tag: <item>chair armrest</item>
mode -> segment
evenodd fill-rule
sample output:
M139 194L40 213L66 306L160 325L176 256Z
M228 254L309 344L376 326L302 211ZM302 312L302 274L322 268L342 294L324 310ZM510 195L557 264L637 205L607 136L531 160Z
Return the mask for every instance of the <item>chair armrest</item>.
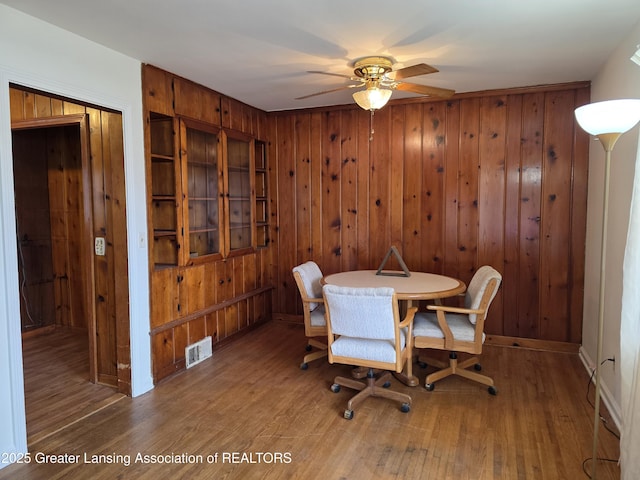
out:
M476 309L472 309L460 307L447 306L441 305L427 305L427 310L433 310L438 311L438 310L451 313L472 314L482 314L485 310Z
M317 303L324 304L324 298L320 297L321 298L307 298L303 299L303 302L308 303Z
M470 314L471 313L482 314L483 310L437 305L429 305L427 308L436 312L436 317L440 328L444 336L444 343L445 349L454 350L454 344L455 340L446 319L445 312L450 313Z
M415 314L417 311L417 307L412 307L408 309L404 318L399 324L399 327L402 328L409 326L413 321Z

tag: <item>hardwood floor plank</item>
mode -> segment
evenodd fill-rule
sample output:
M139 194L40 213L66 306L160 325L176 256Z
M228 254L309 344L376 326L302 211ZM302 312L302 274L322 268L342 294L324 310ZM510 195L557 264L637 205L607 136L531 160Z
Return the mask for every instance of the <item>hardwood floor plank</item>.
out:
M30 335L23 339L23 363L25 387L25 405L27 420L28 445L39 441L70 424L124 397L111 387L89 382L89 358L87 333L83 331L59 328L53 329L42 335Z
M391 388L410 394L414 400L410 412L404 415L393 401L370 397L356 409L353 421L341 417L352 392L346 388L335 395L329 388L336 375L349 375L349 367L314 361L305 372L299 369L299 358L306 342L301 326L272 321L214 353L211 358L158 384L154 390L134 399L126 397L30 446L31 453L81 455L111 455L115 463L87 464L32 463L28 465L12 465L0 471L0 479L85 478L99 479L128 478L157 480L178 478L275 479L350 479L371 478L410 479L585 479L581 464L591 453L593 411L585 397L588 377L576 354L544 352L500 346L488 346L481 358L484 372L493 376L499 391L497 396L489 395L485 387L454 376L437 383L434 392L408 387L394 380ZM191 455L202 460L189 463L136 463L136 455ZM618 439L601 428L600 456L618 459ZM600 479L619 479L620 473L616 464L601 463L598 470ZM416 365L414 370L423 381L427 372ZM273 461L277 454L283 454L282 462ZM123 464L127 455L131 464Z

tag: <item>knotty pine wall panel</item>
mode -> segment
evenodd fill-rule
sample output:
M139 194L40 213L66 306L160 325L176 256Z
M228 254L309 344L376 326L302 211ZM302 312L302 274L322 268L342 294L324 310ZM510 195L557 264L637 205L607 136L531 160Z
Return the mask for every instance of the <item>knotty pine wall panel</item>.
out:
M294 191L302 193L295 198L295 210L289 213L295 213L295 228L297 252L295 258L303 258L309 255L317 255L321 249L320 238L316 239L318 243L314 245L311 227L314 222L312 212L319 212L319 208L312 206L312 199L317 196L315 184L311 180L317 178L319 184L320 172L314 174L311 169L311 165L320 166L320 161L311 162L311 155L311 118L308 114L294 117L295 133L294 143L298 154L295 165L295 175L291 178L295 185ZM315 221L319 222L320 218Z
M369 112L350 106L275 113L270 116L271 159L276 158L278 205L274 258L276 275L273 310L287 314L301 314L301 303L291 275L292 267L312 258L325 274L363 268L376 269L390 246L396 245L411 270L435 272L457 277L468 283L479 266L489 263L503 273L503 286L491 308L486 329L489 334L578 343L581 333L588 144L586 136L577 134L573 110L589 100L589 84L579 83L460 95L446 101L409 100L392 102L370 118Z
M340 166L340 185L342 197L341 202L341 225L342 239L341 254L342 264L349 270L357 269L357 227L356 223L357 217L358 188L357 135L356 110L344 111L343 119L341 148L342 152Z

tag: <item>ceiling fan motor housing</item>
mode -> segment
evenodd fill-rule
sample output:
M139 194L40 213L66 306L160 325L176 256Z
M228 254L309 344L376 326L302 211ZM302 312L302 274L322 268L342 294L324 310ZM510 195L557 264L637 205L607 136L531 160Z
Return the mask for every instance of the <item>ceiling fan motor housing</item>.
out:
M366 57L354 63L354 71L355 75L366 80L374 80L379 79L392 70L392 61L386 57Z

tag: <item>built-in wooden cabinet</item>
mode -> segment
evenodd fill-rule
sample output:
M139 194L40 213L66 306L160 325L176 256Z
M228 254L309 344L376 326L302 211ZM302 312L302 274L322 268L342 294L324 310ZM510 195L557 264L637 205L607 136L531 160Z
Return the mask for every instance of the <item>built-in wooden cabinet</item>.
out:
M235 132L221 131L218 127L187 119L174 119L154 114L150 120L150 160L152 219L154 243L154 264L156 268L197 263L204 257L224 258L257 248L254 232L258 227L255 221L257 204L255 197L254 141L251 137ZM260 177L262 198L265 192L265 179L261 172ZM265 223L263 218L259 227L264 231ZM263 154L260 160L262 167L266 161ZM176 126L179 133L176 139ZM176 142L179 146L176 152Z
M257 132L266 132L264 113L190 81L145 64L143 68L143 88L147 126L146 138L149 233L153 241L149 244L151 294L150 305L154 380L159 380L185 366L185 347L210 335L215 345L271 317L272 264L270 249L266 248L268 236L268 175L265 141L257 138Z

